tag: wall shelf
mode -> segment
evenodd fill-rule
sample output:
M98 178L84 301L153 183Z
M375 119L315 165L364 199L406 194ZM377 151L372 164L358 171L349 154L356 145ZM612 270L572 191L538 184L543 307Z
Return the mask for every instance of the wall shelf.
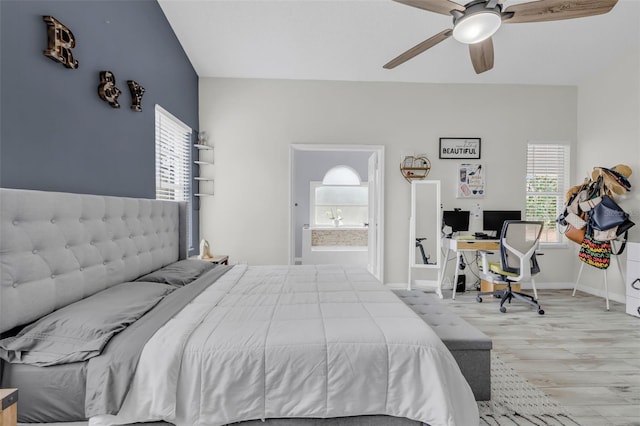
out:
M424 156L406 156L403 160L400 165L400 170L402 175L408 182L412 182L414 180L418 180L425 179L431 169L431 165L429 160Z
M207 150L212 150L213 148L212 146L201 144L194 144L194 147L198 148L196 149Z
M193 145L198 151L198 158L194 160L194 164L201 166L211 166L214 164L213 151L213 146L208 145L201 143L197 143ZM194 195L198 197L214 196L214 190L213 185L214 179L212 178L201 176L194 176L194 179L197 183L197 191Z

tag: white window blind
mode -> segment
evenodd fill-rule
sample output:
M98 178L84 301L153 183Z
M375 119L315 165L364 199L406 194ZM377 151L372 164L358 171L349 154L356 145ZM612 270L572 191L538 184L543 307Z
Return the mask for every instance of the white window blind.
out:
M156 176L156 200L184 201L188 202L188 232L187 239L190 249L192 244L191 231L192 226L191 219L191 162L190 157L191 147L192 129L157 104L155 110L155 154Z
M561 235L557 227L556 219L564 203L565 194L568 188L569 177L570 151L568 144L556 143L529 143L527 151L526 196L526 220L540 220L544 222L544 228L541 238L542 243L561 243Z

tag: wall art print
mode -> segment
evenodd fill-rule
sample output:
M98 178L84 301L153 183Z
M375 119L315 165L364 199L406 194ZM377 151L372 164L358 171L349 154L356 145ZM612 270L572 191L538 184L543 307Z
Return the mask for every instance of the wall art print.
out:
M481 149L481 138L451 138L448 137L439 139L439 159L480 159Z
M458 173L456 177L456 198L483 198L486 190L485 181L485 173L486 171L481 164L475 163L470 164L460 164L458 168Z

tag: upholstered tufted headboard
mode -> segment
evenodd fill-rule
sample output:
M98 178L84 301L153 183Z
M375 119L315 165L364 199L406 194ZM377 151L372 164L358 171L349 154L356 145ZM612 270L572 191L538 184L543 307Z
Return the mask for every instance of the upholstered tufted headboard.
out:
M0 332L30 322L59 308L111 286L134 279L177 260L185 258L187 254L186 231L186 204L166 201L0 188Z

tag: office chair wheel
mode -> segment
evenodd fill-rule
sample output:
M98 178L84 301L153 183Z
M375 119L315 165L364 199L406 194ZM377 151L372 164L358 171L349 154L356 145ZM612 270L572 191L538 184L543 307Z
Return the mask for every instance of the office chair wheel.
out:
M480 303L483 301L482 297L478 296L476 296L476 300L479 304Z
M502 313L506 313L507 310L506 307L502 306L500 308L500 312Z
M538 310L538 314L540 315L544 315L544 313L545 313L543 309L539 308Z

